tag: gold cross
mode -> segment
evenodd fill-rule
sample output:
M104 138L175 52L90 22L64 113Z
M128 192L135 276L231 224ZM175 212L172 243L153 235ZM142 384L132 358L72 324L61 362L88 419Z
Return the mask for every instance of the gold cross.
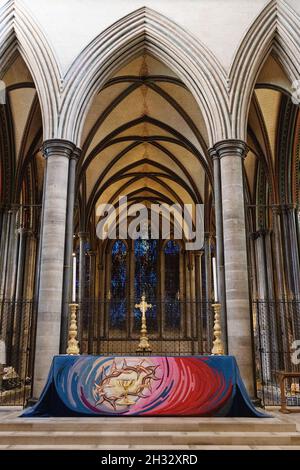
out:
M135 304L135 308L141 309L140 310L142 314L141 323L141 328L140 341L138 347L136 351L138 352L142 351L146 351L151 352L151 348L149 344L147 333L146 315L146 311L148 308L152 308L152 304L147 304L146 299L144 293L141 298L141 300L140 304Z
M152 304L148 304L146 301L146 299L145 295L142 295L140 304L135 304L135 308L139 308L142 314L142 316L145 316L146 312L148 308L152 308Z

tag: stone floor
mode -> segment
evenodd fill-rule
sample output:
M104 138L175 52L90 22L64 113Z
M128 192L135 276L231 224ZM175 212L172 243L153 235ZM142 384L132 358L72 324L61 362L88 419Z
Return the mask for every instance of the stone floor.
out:
M92 449L96 450L139 449L147 450L154 449L208 449L212 450L231 449L251 450L256 449L279 449L300 450L300 414L283 415L275 408L267 410L274 416L268 419L250 418L157 418L153 417L99 418L19 418L21 408L9 408L1 407L0 412L0 450L25 449Z

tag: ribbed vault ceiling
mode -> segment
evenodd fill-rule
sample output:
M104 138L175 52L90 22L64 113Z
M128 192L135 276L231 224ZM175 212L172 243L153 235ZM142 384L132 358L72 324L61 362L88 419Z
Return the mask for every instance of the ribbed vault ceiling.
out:
M117 203L120 195L126 195L130 202L181 204L203 202L211 225L212 183L212 163L207 151L208 143L207 132L201 112L190 92L168 67L149 55L144 54L136 58L114 75L96 95L85 121L82 138L82 154L77 173L77 192L81 206L80 217L88 228L89 221L99 203ZM284 72L272 54L266 61L260 72L250 106L248 124L248 143L250 150L245 160L245 170L247 203L277 203L285 197L287 202L296 199L293 195L297 193L296 180L296 138L299 133L300 122L299 113L286 93L290 85ZM1 107L1 176L0 180L1 203L7 204L21 200L25 203L40 203L45 163L40 151L42 140L42 124L38 98L31 75L21 56L17 55L3 78L7 87L7 104Z
M132 61L108 81L103 89L96 96L87 117L83 132L80 176L78 180L83 201L87 202L87 218L91 215L99 203L109 203L116 204L120 195L126 195L131 202L165 202L171 204L198 203L205 202L208 196L206 188L212 177L212 167L207 155L207 133L200 110L191 94L169 68L149 55L144 54Z

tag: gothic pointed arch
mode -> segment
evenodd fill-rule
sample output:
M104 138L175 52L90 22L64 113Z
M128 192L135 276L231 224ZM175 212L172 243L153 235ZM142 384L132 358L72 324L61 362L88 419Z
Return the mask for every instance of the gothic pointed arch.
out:
M0 23L2 27L0 34L0 80L15 59L18 52L26 64L32 76L39 98L43 123L44 140L55 137L58 121L59 109L58 111L61 79L61 74L54 54L45 36L37 23L22 3L11 0L3 5L0 9Z
M300 19L296 12L283 0L271 0L260 13L252 24L242 40L236 53L229 72L230 88L230 110L232 117L232 137L245 140L248 114L253 90L259 73L268 57L272 54L285 71L291 84L295 80L299 79L300 71L300 45L297 37L300 26Z
M210 143L228 135L230 123L228 108L225 71L216 58L208 49L193 36L169 19L148 7L142 7L121 19L105 30L90 43L75 60L66 75L67 84L62 94L62 108L59 134L79 144L81 136L84 119L92 100L96 93L118 69L145 50L150 54L170 67L188 88L194 96L204 116L208 130Z

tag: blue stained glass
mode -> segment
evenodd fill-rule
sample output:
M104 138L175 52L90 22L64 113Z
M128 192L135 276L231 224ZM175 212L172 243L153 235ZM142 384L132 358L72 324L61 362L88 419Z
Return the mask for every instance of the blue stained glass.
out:
M135 276L134 281L136 301L140 301L142 295L145 294L147 302L152 304L152 308L147 310L147 326L149 331L157 330L157 292L158 280L157 273L158 251L158 241L154 239L137 239L134 243L135 265ZM141 312L136 308L134 312L135 320L135 327L140 329Z
M171 255L179 253L180 249L179 245L173 240L169 240L165 245L165 246L164 250L165 254L171 254Z
M127 273L127 249L125 243L121 240L116 240L112 247L111 282L110 322L110 327L120 329L124 329L126 322L126 316L127 306L126 295Z

